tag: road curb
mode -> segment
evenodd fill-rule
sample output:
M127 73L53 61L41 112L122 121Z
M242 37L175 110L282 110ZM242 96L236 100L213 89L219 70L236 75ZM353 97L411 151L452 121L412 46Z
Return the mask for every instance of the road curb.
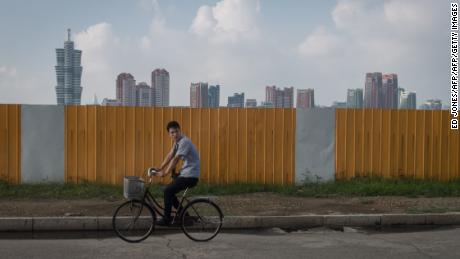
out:
M303 228L324 226L333 227L341 227L348 226L352 227L369 226L419 225L460 225L460 213L440 213L436 214L365 214L343 215L310 215L288 216L228 216L224 218L223 229L243 229L266 228L278 227L281 228ZM40 231L97 231L112 230L112 217L5 217L0 219L0 232L23 231L27 232ZM162 230L163 227L156 227Z

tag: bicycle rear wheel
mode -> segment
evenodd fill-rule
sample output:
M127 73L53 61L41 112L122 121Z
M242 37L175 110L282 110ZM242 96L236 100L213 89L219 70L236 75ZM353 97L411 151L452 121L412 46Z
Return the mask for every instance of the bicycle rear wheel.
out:
M208 199L197 199L190 202L184 209L181 215L181 227L185 235L191 239L195 241L208 241L214 238L219 232L222 226L223 222L223 215L219 207L213 202Z
M112 222L113 228L116 234L122 239L128 242L134 243L139 242L147 238L154 230L156 218L156 214L150 206L144 202L137 200L131 200L124 203L118 207L113 216Z

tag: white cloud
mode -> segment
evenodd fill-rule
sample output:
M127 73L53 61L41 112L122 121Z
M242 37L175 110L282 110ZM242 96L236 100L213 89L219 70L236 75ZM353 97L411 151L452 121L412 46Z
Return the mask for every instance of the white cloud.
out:
M433 15L433 11L439 8L440 4L434 5L432 3L433 1L426 0L410 1L394 1L388 1L383 4L383 14L385 21L392 25L394 29L402 28L403 29L412 29L416 31L417 28L423 28L431 30L433 26L437 21Z
M338 55L341 47L340 43L341 43L340 39L335 35L327 31L327 29L323 27L319 27L302 42L298 47L298 51L302 56L307 57L330 57Z
M81 104L92 103L95 93L101 100L105 97L110 98L115 98L115 92L114 83L117 74L120 68L125 63L126 52L123 45L125 44L121 39L116 36L113 30L112 25L106 22L102 22L90 26L86 29L76 33L74 38L75 44L75 48L82 50L82 64L83 68L82 79L82 83L83 91L81 100ZM129 42L129 39L124 40Z
M198 9L197 14L190 28L191 32L199 36L211 37L214 42L237 42L241 40L245 40L257 38L259 31L257 25L257 18L260 11L260 4L259 0L222 0L212 7L206 5L202 6Z
M215 28L217 21L214 17L213 14L212 9L210 6L204 5L206 6L202 6L198 9L197 14L190 29L190 31L196 34L201 36L207 34L212 33Z
M32 73L22 71L13 66L0 65L0 102L3 103L28 104L50 104L50 96L55 100L54 88L46 83L49 82L53 79L48 77L50 76L42 73L38 74Z
M82 32L78 32L75 36L75 47L83 51L82 65L84 66L86 72L91 73L99 73L110 68L110 62L109 57L111 53L111 49L118 44L119 40L114 37L111 24L104 22L90 26Z
M15 67L5 66L0 66L0 78L5 77L15 77L17 74L17 69Z
M380 20L382 19L381 6L379 6L380 3L375 2L371 1L353 0L340 0L337 4L331 14L335 25L337 29L346 31L352 34L357 34L368 33L374 31L378 32L380 29L378 25Z
M139 6L144 10L150 12L154 12L154 13L159 11L160 10L160 6L158 0L140 0L138 3Z

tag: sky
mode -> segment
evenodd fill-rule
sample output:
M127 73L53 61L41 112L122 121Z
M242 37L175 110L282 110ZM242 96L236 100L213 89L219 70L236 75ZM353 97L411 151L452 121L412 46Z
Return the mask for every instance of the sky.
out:
M329 106L335 101L346 101L347 88L364 88L365 72L397 73L400 87L417 93L417 105L431 98L441 99L445 105L450 103L450 1L420 0L315 0L304 1L296 0L196 0L192 1L166 0L40 0L0 0L0 103L41 104L56 104L55 48L62 48L69 27L77 49L83 50L82 59L82 104L93 104L95 94L99 100L115 97L115 79L119 73L130 72L138 82L150 82L150 72L157 68L164 68L170 72L170 106L189 106L190 82L201 82L221 85L220 104L226 105L228 96L244 91L246 98L256 99L259 103L265 100L265 86L290 87L297 89L315 88L315 104Z

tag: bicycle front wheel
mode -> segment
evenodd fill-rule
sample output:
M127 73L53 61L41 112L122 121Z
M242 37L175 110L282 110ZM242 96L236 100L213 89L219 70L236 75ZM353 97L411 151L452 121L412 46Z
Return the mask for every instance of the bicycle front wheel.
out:
M197 199L190 202L184 209L181 215L181 227L185 235L191 239L195 241L208 241L214 238L219 232L222 226L223 222L223 215L219 207L215 203L208 199Z
M128 242L134 243L139 242L147 238L154 230L156 218L156 215L152 208L144 202L137 200L131 200L124 203L118 207L113 216L112 222L113 228L117 235L122 239Z

